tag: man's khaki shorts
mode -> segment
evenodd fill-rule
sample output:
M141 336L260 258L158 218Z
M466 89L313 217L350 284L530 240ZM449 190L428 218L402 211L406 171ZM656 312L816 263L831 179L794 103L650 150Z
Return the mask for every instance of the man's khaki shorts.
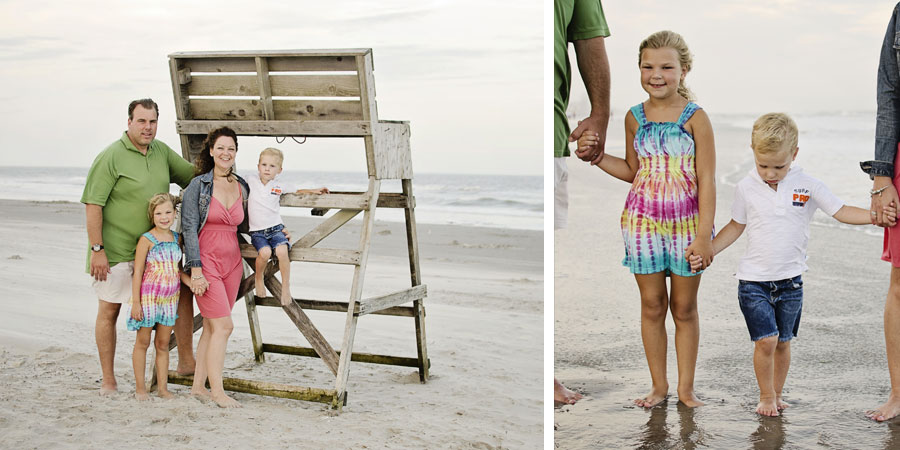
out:
M99 299L111 303L128 303L132 296L132 279L134 268L134 261L121 262L111 267L106 280L102 281L93 280L92 285Z

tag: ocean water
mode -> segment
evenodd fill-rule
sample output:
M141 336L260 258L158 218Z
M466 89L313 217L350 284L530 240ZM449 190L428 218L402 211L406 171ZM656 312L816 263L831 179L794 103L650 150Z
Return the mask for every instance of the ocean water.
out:
M543 230L543 178L538 176L441 174L417 174L413 182L413 193L416 198L416 219L418 223L449 224L533 230ZM0 199L79 202L89 168L45 167L0 167ZM292 181L305 188L326 186L333 191L364 191L368 187L365 173L285 171L280 175L283 179ZM398 222L405 221L402 210L383 208L377 210L375 219ZM381 192L401 192L400 180L383 180ZM309 215L309 209L284 207L281 214L288 216ZM238 171L243 176L253 176L256 172ZM174 194L178 193L178 186L172 185Z

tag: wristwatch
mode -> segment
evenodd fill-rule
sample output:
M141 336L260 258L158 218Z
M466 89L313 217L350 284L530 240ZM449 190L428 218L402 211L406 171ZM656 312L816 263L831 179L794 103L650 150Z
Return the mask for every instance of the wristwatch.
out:
M102 244L94 244L90 247L93 252L97 252L105 248L104 247Z

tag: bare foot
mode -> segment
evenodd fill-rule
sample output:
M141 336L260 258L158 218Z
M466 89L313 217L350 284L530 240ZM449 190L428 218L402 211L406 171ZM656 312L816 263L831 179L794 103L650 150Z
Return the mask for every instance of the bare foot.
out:
M100 395L103 396L108 396L117 393L117 384L114 382L110 384L105 383L101 384Z
M148 394L146 393L148 392L136 392L135 394L135 398L139 401L147 401L150 399Z
M871 419L880 422L882 422L893 418L900 414L900 400L891 395L888 401L877 408L866 412L866 416Z
M208 401L211 397L210 392L204 388L196 389L192 387L190 394L192 397L202 401Z
M161 389L157 394L160 398L169 399L170 399L174 398L174 395L170 392L166 390L167 391L163 391Z
M636 405L644 408L652 408L667 400L668 396L667 389L659 389L653 388L649 394L642 398L637 399L633 400Z
M757 406L756 411L759 414L765 416L775 417L779 415L779 409L775 399L771 398L761 398Z
M693 391L683 392L685 393L679 392L678 394L679 402L691 408L702 406L705 404L697 398Z
M240 403L228 396L223 393L215 396L209 396L219 407L226 408L237 408L241 407Z
M776 400L777 410L781 411L791 406L787 403L783 401L782 397L777 397Z
M583 395L568 389L564 386L556 379L554 379L555 386L554 387L554 401L556 405L567 404L574 404L583 397Z
M262 281L263 280L257 280L255 292L255 296L258 298L266 297L266 290Z
M282 292L281 298L281 302L282 306L287 306L291 304L293 300L292 299L291 295L288 288L284 285Z

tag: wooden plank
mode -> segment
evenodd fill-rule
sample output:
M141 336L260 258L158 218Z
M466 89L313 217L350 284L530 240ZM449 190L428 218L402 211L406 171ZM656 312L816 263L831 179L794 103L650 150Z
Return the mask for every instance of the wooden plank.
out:
M303 387L260 381L249 380L227 377L223 377L223 386L225 390L267 396L325 403L331 403L335 395L334 390L307 387ZM176 371L169 371L168 383L189 386L193 385L193 376L178 375Z
M418 299L413 302L413 307L415 314L415 328L417 352L420 382L425 383L429 377L430 363L427 352L425 325L424 299ZM411 286L418 286L422 284L422 279L419 262L419 255L417 235L417 229L413 201L412 204L404 210L405 215L406 233L408 249ZM412 184L412 179L401 179L401 186L403 195L409 198L414 198Z
M368 54L356 57L357 73L359 77L360 91L360 100L362 111L362 120L373 122L373 126L378 122L375 98L374 71L372 55ZM367 173L370 177L374 176L377 177L378 173L376 166L375 146L373 136L365 136L364 141L366 154L367 168Z
M259 90L258 94L263 107L263 115L266 120L274 120L275 116L272 97L271 88L269 81L268 59L258 56L255 59L256 64Z
M354 275L348 305L348 309L341 349L342 353L340 357L338 371L336 375L335 387L336 395L330 406L334 409L340 409L345 401L353 344L359 315L354 312L361 297L365 275L367 259L374 227L374 213L380 191L381 181L370 175L367 192L371 197L369 209L365 210L359 244L359 263L354 269Z
M202 324L203 318L199 313L194 316L193 321L193 333L202 328ZM170 341L169 348L170 351L177 346L177 340L173 331L170 337Z
M427 294L427 290L425 285L419 285L408 289L381 296L364 299L359 302L358 310L360 315L370 314L388 308L404 304L416 300L424 298Z
M351 361L378 364L411 367L418 367L418 360L414 358L386 355L363 353L353 353L351 356ZM310 348L284 345L270 344L266 343L263 348L265 352L284 354L308 357L318 357L314 349Z
M245 262L243 265L245 278L242 285L247 284L244 288L246 292L244 296L252 343L255 359L257 363L261 363L265 362L265 358L263 350L263 343L258 314L256 309L255 294L253 290L255 283L255 275L250 265Z
M379 179L413 179L413 174L410 151L410 128L408 123L392 123L378 122L373 129L374 152L376 175Z
M190 83L187 87L189 96L254 96L259 95L259 84L258 77L254 75L231 75L225 76L193 75Z
M372 52L372 48L339 48L337 49L298 49L276 50L240 50L177 52L170 55L182 58L199 58L222 57L262 56L273 57L279 56L284 57L302 57L325 56L343 57L360 55Z
M184 55L175 54L170 56L174 56L181 64L193 74L200 72L225 73L242 72L256 72L255 55L246 55L242 57L213 57L191 58Z
M292 194L283 194L280 200L281 206L305 207L314 208L351 209L359 211L368 208L368 196L363 193L343 194Z
M308 97L359 97L359 83L356 75L276 75L272 74L270 77L272 96Z
M363 118L359 100L274 100L275 120L362 120Z
M371 124L367 122L346 120L326 121L308 121L304 122L292 121L276 121L254 120L241 121L233 120L177 120L176 125L176 131L180 134L199 134L206 135L209 131L224 126L231 127L239 136L302 136L325 137L360 137L371 134Z
M340 227L359 214L359 210L342 209L327 219L323 221L317 226L295 242L293 245L306 248L312 247L324 239Z
M289 255L291 261L298 261L334 264L344 264L353 265L358 264L360 257L360 252L353 250L318 248L304 248L295 246L290 250ZM253 246L248 244L241 244L241 254L242 258L256 258L257 252Z
M264 120L262 106L259 100L253 100L245 99L241 100L209 99L190 99L189 103L192 116L191 119L234 120Z
M340 312L346 312L348 308L348 302L316 300L293 298L303 310L316 310ZM412 307L404 306L396 306L373 312L371 314L410 317L415 317L415 311ZM256 306L275 307L282 307L280 300L273 297L256 297ZM356 310L358 313L358 305Z

